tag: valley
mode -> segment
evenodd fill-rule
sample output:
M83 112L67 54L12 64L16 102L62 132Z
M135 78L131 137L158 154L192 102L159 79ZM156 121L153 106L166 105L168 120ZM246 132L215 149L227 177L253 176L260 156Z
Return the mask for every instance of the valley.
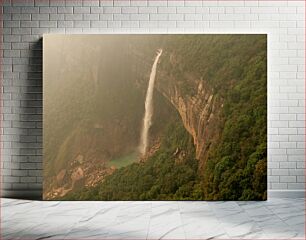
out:
M140 35L130 36L123 40L119 36L111 35L104 38L104 44L93 41L88 43L87 52L75 52L74 60L84 64L84 70L73 71L68 66L59 79L70 79L56 101L51 101L52 91L56 91L56 83L50 84L46 104L50 110L46 113L44 151L44 199L83 200L251 200L266 200L267 156L267 129L266 125L267 109L267 74L266 35L158 35L152 36ZM163 49L156 68L155 85L152 89L151 119L147 129L146 151L139 151L145 114L145 105L149 79L158 48ZM88 59L94 59L98 66L91 66ZM114 43L118 43L116 50L112 47ZM95 53L94 46L99 46Z

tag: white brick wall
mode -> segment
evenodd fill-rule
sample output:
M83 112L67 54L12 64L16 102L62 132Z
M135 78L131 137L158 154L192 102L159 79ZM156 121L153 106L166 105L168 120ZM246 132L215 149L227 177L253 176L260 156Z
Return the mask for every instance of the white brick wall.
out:
M268 185L270 192L278 190L282 191L293 190L300 191L305 189L305 66L305 7L303 1L201 1L193 0L189 1L123 0L75 0L3 0L3 41L2 48L3 54L2 107L2 156L1 168L4 194L14 196L21 190L22 194L40 194L42 185L42 59L42 34L47 33L181 33L268 33L268 136L269 140L268 151Z

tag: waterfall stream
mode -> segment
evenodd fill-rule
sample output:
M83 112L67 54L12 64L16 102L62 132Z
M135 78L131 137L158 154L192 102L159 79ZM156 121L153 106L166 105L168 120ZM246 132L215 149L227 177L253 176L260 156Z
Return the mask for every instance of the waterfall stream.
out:
M143 120L143 124L141 134L140 145L139 147L141 155L143 156L146 154L148 143L148 137L150 127L152 123L153 107L153 93L155 80L156 72L158 61L162 53L162 49L158 50L157 55L154 62L151 70L149 82L148 87L146 94L145 105L145 112Z

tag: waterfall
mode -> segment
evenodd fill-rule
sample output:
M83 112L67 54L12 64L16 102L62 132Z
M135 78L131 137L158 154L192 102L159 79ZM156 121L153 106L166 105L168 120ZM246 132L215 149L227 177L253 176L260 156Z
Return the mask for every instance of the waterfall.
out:
M153 107L153 94L156 71L158 60L162 53L162 49L158 50L157 55L153 64L151 71L148 87L146 94L145 105L145 112L143 120L143 124L141 134L141 139L139 148L141 154L143 157L146 153L148 144L148 135L150 127L152 123Z

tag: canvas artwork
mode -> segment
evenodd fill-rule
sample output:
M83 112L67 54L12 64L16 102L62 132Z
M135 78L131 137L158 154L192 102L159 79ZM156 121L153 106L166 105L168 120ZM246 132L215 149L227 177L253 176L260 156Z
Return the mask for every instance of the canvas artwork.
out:
M44 172L43 195L44 200L265 200L267 196L267 34L147 34L55 35L44 35L43 44L43 165Z

